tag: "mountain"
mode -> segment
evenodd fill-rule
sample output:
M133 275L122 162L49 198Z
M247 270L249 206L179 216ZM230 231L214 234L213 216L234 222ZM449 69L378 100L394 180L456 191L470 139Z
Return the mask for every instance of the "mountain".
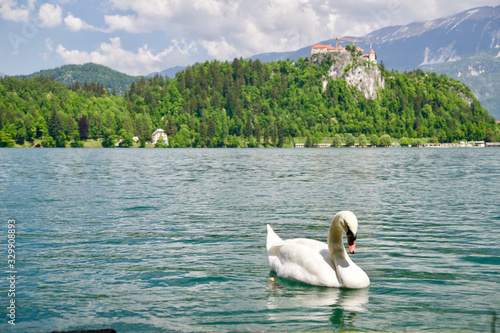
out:
M383 59L387 67L399 70L411 70L421 66L438 64L457 61L472 57L479 53L486 52L492 54L494 58L498 53L496 49L500 48L500 6L495 7L483 7L471 9L449 17L426 22L414 23L403 26L387 27L361 37L376 47L379 57Z
M18 78L32 78L41 76L48 77L53 77L56 81L64 83L67 85L73 84L77 81L81 84L93 82L101 84L111 92L114 90L116 93L122 95L129 89L132 82L137 82L142 77L135 77L113 70L110 68L105 66L92 63L87 63L83 65L66 65L54 69L44 70L25 76L18 76Z
M187 66L177 66L166 69L160 72L154 72L149 74L148 76L152 77L158 74L164 76L171 78L175 78L177 72L184 70L186 67Z
M498 120L500 117L500 99L498 95L500 88L500 58L493 58L492 55L486 52L483 52L473 56L462 60L438 64L421 66L424 71L432 71L444 74L462 82L470 87L476 97L480 100L483 107L488 110L490 114Z
M354 37L365 41L356 45L368 51L371 47L376 51L379 62L383 62L386 67L400 71L408 71L418 68L448 75L470 86L473 92L496 119L500 119L500 95L494 93L500 90L500 22L500 6L495 7L482 7L470 9L449 17L437 19L432 21L412 23L407 25L386 27L360 37ZM291 52L267 53L251 56L252 60L270 61L289 58L296 59L310 55L310 46ZM335 41L327 40L318 43L332 45Z

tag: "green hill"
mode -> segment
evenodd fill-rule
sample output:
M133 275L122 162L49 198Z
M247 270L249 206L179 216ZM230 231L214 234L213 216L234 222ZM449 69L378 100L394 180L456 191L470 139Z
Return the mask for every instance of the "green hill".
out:
M482 101L482 105L493 116L497 119L500 119L500 100L498 96L498 92L500 88L500 58L497 58L498 52L496 49L495 52L483 52L467 58L451 62L423 66L422 70L431 70L443 74L460 81L469 86L476 97Z
M130 88L122 97L100 93L98 84L95 89L69 88L49 78L37 77L30 79L4 78L0 80L0 140L3 145L12 145L12 140L22 143L42 139L45 146L66 146L70 141L76 145L88 138L104 138L103 146L113 146L119 137L125 140L123 145L130 146L132 135L149 142L152 131L160 127L168 133L170 146L181 147L276 147L289 146L290 142L308 137L313 142L335 137L358 138L376 143L382 137L438 140L442 142L465 140L500 140L500 128L478 101L467 86L451 78L418 70L406 73L390 72L383 68L372 71L374 64L353 60L341 70L336 57L327 57L263 63L259 61L236 59L231 63L214 61L188 67L173 79L157 76L131 83ZM355 74L362 72L364 68L383 80L374 98L367 98L357 82L367 76ZM340 77L333 78L328 74L337 66Z
M94 82L102 85L109 90L110 93L115 92L120 95L124 94L129 89L131 82L137 82L141 77L135 77L116 71L105 66L92 63L87 63L83 65L67 65L52 69L44 70L25 76L18 76L18 78L33 78L41 75L45 77L53 77L56 81L64 83L68 86L74 84L78 81L81 86L87 81L87 83Z

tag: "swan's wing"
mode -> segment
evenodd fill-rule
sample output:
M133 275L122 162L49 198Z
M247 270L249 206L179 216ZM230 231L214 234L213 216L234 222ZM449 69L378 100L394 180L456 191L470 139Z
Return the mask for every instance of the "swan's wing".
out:
M336 287L340 286L337 276L332 263L329 257L327 244L316 241L307 239L293 239L275 243L269 248L268 253L269 263L272 270L276 272L278 276L291 280L313 285Z
M335 261L335 269L342 282L342 284L345 288L354 289L359 289L368 287L370 283L369 277L367 275L359 266L354 263L345 252L343 253L336 253L334 263Z

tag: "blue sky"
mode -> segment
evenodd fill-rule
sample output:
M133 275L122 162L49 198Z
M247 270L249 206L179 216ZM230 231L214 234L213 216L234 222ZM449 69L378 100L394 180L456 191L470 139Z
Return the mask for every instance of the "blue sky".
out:
M291 51L336 36L362 36L385 26L406 24L416 21L425 21L451 15L473 7L500 5L500 0L340 0L124 0L55 0L51 1L31 0L0 0L0 73L10 75L27 74L68 64L92 62L102 64L131 75L142 75L176 66L183 66L212 59L225 60L267 52Z

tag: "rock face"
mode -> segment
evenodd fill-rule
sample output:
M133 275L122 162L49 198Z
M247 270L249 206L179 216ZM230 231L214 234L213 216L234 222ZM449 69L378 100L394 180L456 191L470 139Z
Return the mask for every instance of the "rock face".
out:
M357 89L363 93L366 98L372 100L377 98L377 90L385 88L385 81L377 64L369 61L369 60L361 56L354 56L349 52L339 52L326 55L312 55L310 61L321 66L326 57L330 57L333 59L333 63L328 72L328 75L334 80L341 79L345 79L348 85ZM327 84L327 80L325 76L322 78L323 90L326 90Z
M363 93L366 98L372 100L377 98L377 89L385 89L385 83L384 79L381 75L381 72L377 64L367 61L363 60L362 63L352 67L348 70L346 74L345 79L348 85L354 87Z

